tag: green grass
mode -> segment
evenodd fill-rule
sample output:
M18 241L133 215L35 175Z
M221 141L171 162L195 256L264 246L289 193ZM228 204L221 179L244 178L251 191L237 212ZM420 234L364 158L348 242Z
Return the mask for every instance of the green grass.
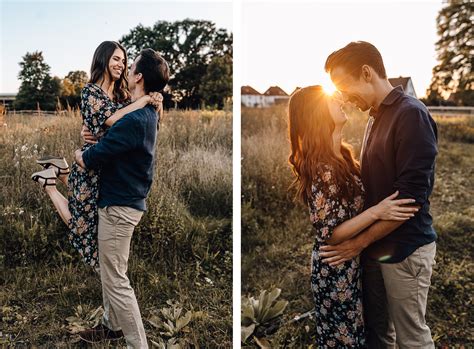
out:
M231 153L232 143L231 114L224 112L167 112L159 131L155 180L148 199L148 210L135 230L129 267L129 276L140 306L148 340L159 342L160 331L149 322L161 309L169 307L166 301L171 300L195 315L187 327L172 337L187 343L183 346L231 347L232 305L232 233L231 226L232 180ZM32 347L51 348L88 347L78 342L78 336L68 333L66 318L74 316L79 306L86 312L100 307L102 299L100 281L96 274L83 264L66 239L66 227L60 220L44 192L28 177L39 168L33 160L44 154L62 154L71 164L74 150L80 147L80 119L76 113L69 113L66 117L6 116L0 136L0 226L2 272L1 276L2 324L0 343L9 347L28 348ZM94 347L108 347L109 342ZM126 343L122 341L116 345L123 347Z
M283 322L314 307L310 287L310 260L314 232L310 223L307 208L292 201L293 194L287 190L293 178L288 165L289 146L287 132L286 111L284 106L266 109L242 109L242 154L243 160L242 177L242 294L256 296L263 289L277 287L283 289L280 298L288 300L289 304L283 316ZM472 203L474 189L472 185L474 156L473 132L474 118L436 118L439 129L439 154L437 160L435 187L430 201L435 227L438 234L436 263L433 273L427 312L427 320L437 347L463 345L467 347L474 344L473 314L468 310L472 307L473 281L472 235L474 228L474 207ZM281 326L274 334L267 336L273 347L306 348L314 343L315 333L314 320L306 319L293 324ZM365 115L356 113L350 119L344 133L347 141L354 145L354 150L358 155L365 124ZM250 341L247 347L256 347L255 341Z

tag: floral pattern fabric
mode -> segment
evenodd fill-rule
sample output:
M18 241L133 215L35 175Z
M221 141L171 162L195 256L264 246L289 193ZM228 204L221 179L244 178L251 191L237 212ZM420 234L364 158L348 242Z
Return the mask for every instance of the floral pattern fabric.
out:
M360 190L356 191L351 188L355 194L349 199L341 199L338 194L339 189L335 179L332 167L326 165L321 168L320 175L313 181L311 197L309 201L310 219L315 229L316 234L314 247L312 253L312 264L311 283L316 313L316 340L318 348L366 348L363 317L362 300L361 273L359 256L334 267L322 262L319 252L319 247L325 244L339 224L359 214L363 208L363 186L360 178L354 174L355 181Z
M99 177L100 175L99 171L89 170L81 168L78 164L74 162L71 167L71 171L68 180L68 205L71 216L68 226L69 226L68 236L69 240L73 246L80 254L86 264L94 267L98 266L98 249L97 238L98 216ZM105 124L106 120L118 110L127 105L129 101L122 103L118 103L110 99L104 91L99 86L90 83L85 86L81 92L81 113L84 125L100 140L105 134L107 127ZM80 150L84 151L93 145L85 143Z

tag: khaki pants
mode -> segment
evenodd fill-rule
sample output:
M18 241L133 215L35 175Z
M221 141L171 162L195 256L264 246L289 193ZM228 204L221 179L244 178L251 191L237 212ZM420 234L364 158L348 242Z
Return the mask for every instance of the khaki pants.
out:
M399 263L389 264L378 263L367 259L363 261L363 291L365 320L368 333L368 345L369 349L390 348L396 348L395 341L400 349L434 348L430 330L425 321L427 299L433 265L435 264L436 243L434 242L419 248L403 261Z
M128 348L148 348L144 329L136 297L126 274L127 272L130 244L134 229L142 217L143 212L129 207L115 206L110 206L99 210L98 240L100 267L100 272L102 287L104 311L103 324L113 330L122 330L126 340Z

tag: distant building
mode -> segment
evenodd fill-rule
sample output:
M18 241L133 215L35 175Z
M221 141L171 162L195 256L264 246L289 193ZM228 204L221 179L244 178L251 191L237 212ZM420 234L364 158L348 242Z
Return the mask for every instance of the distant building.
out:
M291 96L297 92L297 91L301 89L301 87L296 87L290 95Z
M0 93L0 106L2 106L1 110L7 110L12 109L12 105L14 101L16 98L17 93Z
M263 95L264 97L264 106L269 106L277 104L285 104L288 102L289 96L284 90L277 86L271 86L265 91Z
M264 98L262 94L250 86L242 86L241 89L241 102L244 106L249 107L262 107L264 102L263 103L263 98Z
M250 107L267 107L280 104L286 104L290 96L300 89L300 87L296 87L294 91L289 95L282 89L278 86L271 86L262 94L250 86L241 86L241 102L243 106ZM417 97L411 77L399 77L397 78L388 78L389 81L393 87L402 86L405 93L417 99Z
M417 98L417 97L412 81L411 77L401 77L401 76L397 78L390 78L388 79L392 86L396 87L401 85L403 88L405 93L415 98Z
M273 86L267 89L263 94L259 92L250 86L241 86L241 102L243 106L250 107L268 107L272 105L279 104L286 104L289 98L289 96L284 90L277 86Z

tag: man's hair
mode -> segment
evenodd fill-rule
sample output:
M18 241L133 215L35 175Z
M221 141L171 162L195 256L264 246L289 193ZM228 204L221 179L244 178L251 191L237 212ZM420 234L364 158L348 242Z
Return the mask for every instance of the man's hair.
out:
M162 56L150 48L141 50L140 57L136 64L135 71L136 74L141 73L144 80L144 89L146 94L153 92L160 92L165 87L169 80L170 73L168 64Z
M359 41L355 42L352 42L340 49L330 54L327 59L325 65L325 71L329 73L334 69L338 67L343 68L345 71L356 79L359 79L361 74L363 65L368 65L373 68L380 78L387 78L387 77L381 54L375 46L365 41Z

